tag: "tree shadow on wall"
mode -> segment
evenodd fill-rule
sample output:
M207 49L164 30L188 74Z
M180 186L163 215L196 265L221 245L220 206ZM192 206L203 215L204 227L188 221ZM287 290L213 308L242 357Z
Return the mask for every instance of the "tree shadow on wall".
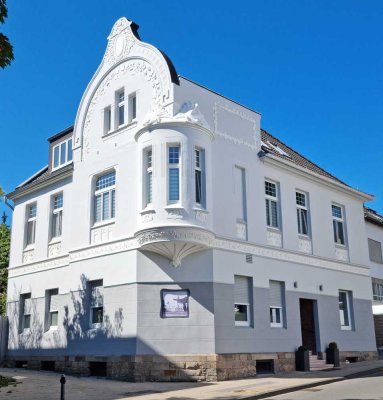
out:
M115 310L113 320L108 313L103 313L102 322L96 328L92 327L91 318L91 308L96 305L102 306L104 301L102 292L97 290L92 290L91 283L86 275L82 274L80 278L80 284L78 291L70 293L71 299L71 304L64 305L64 313L63 326L65 330L67 343L67 351L70 353L76 352L81 354L85 354L88 345L92 347L93 351L98 344L106 344L106 340L110 341L109 346L109 352L114 339L121 339L123 331L123 308L121 307Z

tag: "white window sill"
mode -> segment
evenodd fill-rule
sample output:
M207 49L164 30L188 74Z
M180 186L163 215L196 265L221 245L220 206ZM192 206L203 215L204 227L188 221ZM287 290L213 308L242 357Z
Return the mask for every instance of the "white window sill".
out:
M155 209L151 206L153 205L151 204L149 205L142 210L141 210L140 214L143 215L147 214L156 213Z
M209 214L209 211L205 208L204 208L201 206L195 205L197 206L193 207L193 210L196 211L207 214Z
M351 331L351 326L341 326L341 330Z
M267 230L270 231L278 233L281 233L281 229L276 227L267 226Z
M26 252L30 251L35 249L35 244L29 244L31 245L27 245L24 249L23 251Z
M243 322L239 321L235 321L235 326L238 327L250 327L250 322L244 321Z
M348 250L348 249L347 245L343 244L335 243L335 247L341 249Z
M238 218L237 217L236 222L244 225L247 225L247 221L244 220L240 218Z
M184 207L179 203L173 203L175 204L170 204L164 207L165 210L175 210L173 209L180 210L184 210Z
M279 328L279 329L283 328L283 324L275 323L270 323L270 327L273 328Z
M311 240L311 237L308 235L302 234L298 234L299 239L308 240L312 241Z
M104 326L103 323L99 323L95 324L91 324L93 325L89 328L88 332L93 332L97 331L102 330Z
M52 238L48 244L49 245L59 243L62 241L62 237L60 236Z
M115 224L115 218L111 219L105 220L104 221L100 221L94 224L91 228L92 229L96 229L104 226L111 225Z
M119 133L125 129L129 129L132 128L137 125L137 120L135 119L128 123L124 124L120 126L115 129L111 130L106 133L104 133L102 137L103 139L107 139L110 137L114 136L114 135Z
M20 333L21 335L30 334L30 328L24 328L22 332Z
M73 163L73 160L70 161L65 163L64 163L56 167L53 167L52 165L52 172L53 172L68 165Z

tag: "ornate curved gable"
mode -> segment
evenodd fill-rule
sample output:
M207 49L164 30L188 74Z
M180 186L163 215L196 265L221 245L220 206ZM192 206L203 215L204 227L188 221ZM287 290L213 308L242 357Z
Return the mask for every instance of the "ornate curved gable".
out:
M151 45L141 41L137 32L138 25L123 17L115 23L109 36L107 48L102 61L84 93L77 113L74 131L74 148L83 147L85 151L89 145L89 138L91 134L91 122L98 101L107 92L113 81L138 75L148 83L152 92L150 109L147 115L171 115L170 107L173 101L172 83L179 84L177 73L169 58L158 49Z

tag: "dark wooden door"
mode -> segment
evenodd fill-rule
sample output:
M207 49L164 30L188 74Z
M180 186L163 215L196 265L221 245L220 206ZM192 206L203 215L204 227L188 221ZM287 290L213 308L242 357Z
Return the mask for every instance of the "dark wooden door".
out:
M301 321L302 341L302 345L306 347L307 349L312 351L313 354L316 354L316 334L314 314L314 301L309 299L300 299L300 313Z

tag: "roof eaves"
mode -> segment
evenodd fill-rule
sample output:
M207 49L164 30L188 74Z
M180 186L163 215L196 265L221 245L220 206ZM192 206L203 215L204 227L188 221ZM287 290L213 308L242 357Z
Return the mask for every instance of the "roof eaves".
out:
M50 143L51 143L56 140L60 138L61 137L66 135L74 130L74 125L71 126L55 134L47 139Z

